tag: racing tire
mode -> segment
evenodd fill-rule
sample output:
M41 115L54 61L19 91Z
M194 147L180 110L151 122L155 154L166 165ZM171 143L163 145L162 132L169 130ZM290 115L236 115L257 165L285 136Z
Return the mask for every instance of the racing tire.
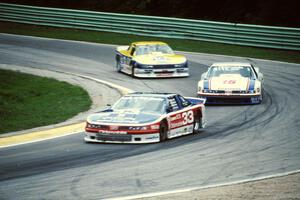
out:
M263 90L261 91L260 102L258 103L262 103L264 98L264 91Z
M164 141L168 139L167 132L168 134L168 127L166 122L164 121L160 124L159 133L160 141Z
M259 104L261 104L263 101L263 95L260 96Z
M116 66L116 70L117 72L121 72L121 65L119 61L117 61Z
M121 72L121 67L120 58L118 55L116 58L116 70L117 72Z
M205 123L203 118L202 117L199 117L195 118L193 130L194 133L199 133L199 131L205 127Z
M132 66L132 71L131 76L134 77L135 77L135 72L134 74L135 69L134 71L134 66Z

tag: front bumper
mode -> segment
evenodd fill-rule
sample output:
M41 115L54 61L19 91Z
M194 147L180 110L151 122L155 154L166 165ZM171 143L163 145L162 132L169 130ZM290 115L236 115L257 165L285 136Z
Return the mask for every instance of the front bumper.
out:
M187 77L189 76L189 72L188 68L184 68L166 69L145 69L135 68L135 70L134 72L136 77L147 78L164 77Z
M213 94L199 93L198 91L198 97L207 99L205 104L260 104L262 101L262 95L260 94L226 94L228 95L220 94Z
M134 144L143 143L152 143L159 142L160 140L159 133L143 134L103 134L92 132L87 132L86 130L84 140L87 142L109 143L136 143Z

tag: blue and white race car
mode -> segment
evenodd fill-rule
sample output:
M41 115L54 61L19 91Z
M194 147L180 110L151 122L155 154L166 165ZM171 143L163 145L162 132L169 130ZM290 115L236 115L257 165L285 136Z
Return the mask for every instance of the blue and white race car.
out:
M255 67L251 63L231 62L221 62L212 64L208 71L202 74L201 79L198 83L198 97L205 98L207 104L258 104L262 102L263 96L263 74L259 72L259 68Z
M84 138L86 142L99 142L122 143L150 143L162 141L171 138L196 132L205 127L205 108L204 106L205 100L198 98L185 98L181 95L168 93L143 93L137 92L122 97L110 108L98 113L88 116L85 130L86 134Z

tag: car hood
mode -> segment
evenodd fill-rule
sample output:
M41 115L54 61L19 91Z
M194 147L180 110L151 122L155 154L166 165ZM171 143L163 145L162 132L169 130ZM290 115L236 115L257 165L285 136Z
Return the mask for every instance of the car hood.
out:
M137 124L148 123L157 120L160 116L160 114L156 114L143 112L138 110L119 110L113 111L113 110L109 112L103 112L91 115L88 118L88 122L91 123L106 123L125 124Z
M156 53L153 53L145 55L135 56L134 59L137 62L141 64L147 65L151 65L166 64L164 65L173 64L181 64L186 62L187 61L185 57L186 56L181 55L171 54L163 54L158 52L154 52Z
M230 75L222 75L219 77L214 77L209 80L210 84L210 89L213 90L247 90L249 86L250 79L239 75L235 75L228 74Z

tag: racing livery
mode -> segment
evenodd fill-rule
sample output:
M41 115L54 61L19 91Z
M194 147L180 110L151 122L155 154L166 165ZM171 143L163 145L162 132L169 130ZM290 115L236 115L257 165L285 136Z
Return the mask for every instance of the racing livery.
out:
M202 74L201 79L198 83L198 97L205 98L206 100L206 104L258 104L262 102L263 96L263 74L259 72L259 68L255 67L251 63L231 62L224 62L220 63L214 63L209 67L208 71Z
M185 77L189 76L189 70L187 60L185 56L175 54L172 50L166 43L154 41L135 42L128 46L121 46L117 47L116 52L116 68L118 72L123 72L128 74L134 77L150 78L157 77Z
M122 143L150 143L157 142L183 135L194 133L205 127L205 108L204 106L205 100L198 98L185 98L178 94L164 93L145 93L138 92L126 95L121 98L110 108L95 114L90 115L87 120L85 131L85 142L99 142Z

